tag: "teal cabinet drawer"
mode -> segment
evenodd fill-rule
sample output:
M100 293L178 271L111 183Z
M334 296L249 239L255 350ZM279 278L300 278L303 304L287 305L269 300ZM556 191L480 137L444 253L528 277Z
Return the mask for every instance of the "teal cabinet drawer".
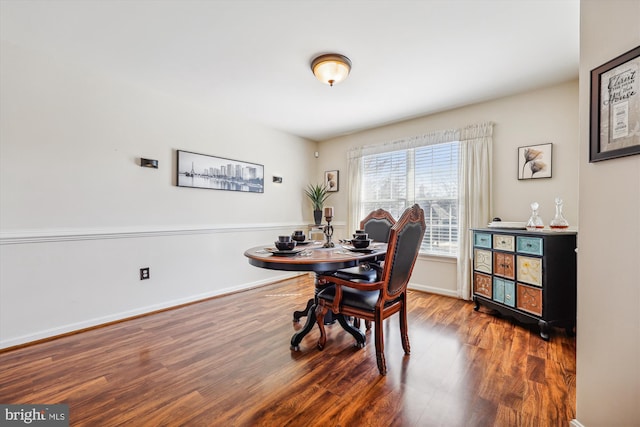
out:
M489 248L489 250L492 246L492 235L488 233L484 233L474 232L474 246L476 247Z
M511 307L515 307L516 298L515 297L516 293L515 286L515 282L505 280L504 283L504 304L509 306Z
M516 248L517 252L543 256L543 239L538 237L517 236L516 243Z
M493 300L502 303L504 303L504 290L505 288L504 281L505 280L494 277L493 280Z
M493 277L493 300L500 303L513 307L515 307L515 282L495 277Z

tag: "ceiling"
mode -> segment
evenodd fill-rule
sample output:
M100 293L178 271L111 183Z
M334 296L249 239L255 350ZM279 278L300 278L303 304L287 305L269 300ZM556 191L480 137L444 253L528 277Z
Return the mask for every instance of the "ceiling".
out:
M33 1L0 0L0 34L3 41L33 49L132 83L217 110L222 109L274 128L313 140L320 140L578 78L579 57L579 0L249 0L139 0ZM332 52L349 56L354 66L348 79L332 88L317 82L310 69L310 61L317 55Z

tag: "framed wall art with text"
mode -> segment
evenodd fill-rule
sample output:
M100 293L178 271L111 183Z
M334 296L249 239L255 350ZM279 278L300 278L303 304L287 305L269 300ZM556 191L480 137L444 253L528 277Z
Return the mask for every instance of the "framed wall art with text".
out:
M640 153L640 81L639 77L640 65L640 45L591 71L590 131L590 152L589 161L594 162L632 155Z

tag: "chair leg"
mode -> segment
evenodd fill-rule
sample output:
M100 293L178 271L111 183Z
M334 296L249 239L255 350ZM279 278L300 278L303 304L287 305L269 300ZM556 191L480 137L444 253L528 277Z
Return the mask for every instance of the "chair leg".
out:
M375 340L376 356L377 364L379 371L381 375L386 375L387 371L386 366L386 362L384 354L384 347L383 326L382 317L380 313L376 312L375 317L375 326L374 330Z
M320 336L317 343L318 350L323 350L326 343L326 333L324 325L324 317L328 311L328 307L324 305L326 304L324 300L319 300L315 312L316 317L318 326L320 331Z
M360 328L360 319L356 317L354 317L353 320L353 326L356 328ZM364 321L366 329L366 330L370 330L371 328L371 321L367 320Z
M399 313L400 317L400 327L401 339L403 348L406 355L410 355L410 345L408 335L408 328L407 315L406 304L402 302L402 306Z

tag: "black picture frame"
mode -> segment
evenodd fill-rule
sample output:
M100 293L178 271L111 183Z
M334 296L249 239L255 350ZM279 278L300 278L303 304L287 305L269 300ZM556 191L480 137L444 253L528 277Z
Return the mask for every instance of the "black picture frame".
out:
M259 164L181 150L177 150L176 185L180 187L200 188L207 189L260 193L264 193L264 166Z
M550 143L518 147L518 171L517 175L519 180L524 180L546 178L552 178L552 150L554 144Z
M591 69L590 118L590 150L589 163L632 155L640 154L640 46L631 50L592 70Z
M339 170L331 170L329 171L325 171L325 175L324 182L327 192L335 192L339 191Z

